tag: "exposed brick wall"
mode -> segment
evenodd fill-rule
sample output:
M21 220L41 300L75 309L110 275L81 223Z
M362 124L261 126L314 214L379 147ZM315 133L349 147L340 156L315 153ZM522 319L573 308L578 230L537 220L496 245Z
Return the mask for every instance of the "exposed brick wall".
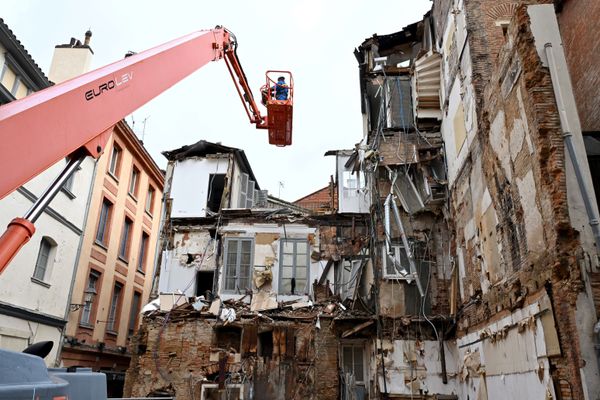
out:
M337 188L329 185L321 189L294 202L295 205L311 210L319 212L329 212L333 211L333 208L337 206ZM332 190L333 194L334 199L332 199Z
M339 341L331 327L333 321L328 318L321 318L321 329L316 332L314 345L315 357L318 361L315 365L315 399L338 399L339 387L338 345Z
M128 397L145 397L152 394L173 395L179 400L200 399L202 383L218 383L220 371L224 371L224 377L233 384L244 380L245 399L252 389L255 398L263 400L297 399L326 400L337 400L338 384L337 339L334 332L329 329L330 319L324 319L321 330L316 330L312 320L302 323L298 322L276 321L272 323L259 323L249 320L233 324L233 330L239 330L240 336L215 329L224 325L211 318L187 317L165 323L164 315L151 319L147 318L132 344L133 358L126 377L124 393ZM268 357L261 353L261 346L258 334L267 331L272 332L272 353ZM221 357L225 362L220 365Z
M560 27L568 65L583 131L600 131L600 97L597 90L600 86L600 75L597 68L600 64L600 35L598 29L598 21L600 21L600 0L564 0L562 10L558 16Z
M528 297L544 289L550 293L563 355L551 360L552 376L560 385L564 400L584 398L579 370L582 366L575 313L577 295L583 290L578 263L581 252L577 233L570 225L567 198L563 139L549 71L542 66L535 48L526 7L516 7L505 41L502 35L498 41L490 10L512 9L509 2L470 1L466 2L473 70L477 101L478 133L469 150L470 155L459 173L451 199L457 242L463 248L466 276L463 282L466 294L463 304L470 297L481 297L480 304L466 308L459 322L459 335L485 325L494 315L511 312L521 307ZM485 228L483 211L471 202L472 194L482 184L489 192L494 213L488 228L492 235ZM539 239L545 244L541 250L535 252L528 248L527 224L533 213L539 213L542 235ZM507 155L510 135L518 130L516 124L523 124L526 135L532 143L532 152L524 141L517 154ZM517 183L528 175L532 177L535 188L535 203L526 205L521 190ZM506 85L508 71L519 62L521 70L513 85ZM477 229L472 239L465 241L465 230L473 220ZM506 135L507 145L499 150L499 135ZM491 242L498 255L487 252Z

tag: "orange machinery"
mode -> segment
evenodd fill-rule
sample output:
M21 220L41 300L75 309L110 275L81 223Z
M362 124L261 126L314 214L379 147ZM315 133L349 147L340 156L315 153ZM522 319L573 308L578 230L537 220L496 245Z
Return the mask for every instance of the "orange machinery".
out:
M236 53L237 41L233 33L218 25L215 29L196 32L118 61L0 107L0 157L4 170L0 176L0 199L66 156L70 161L25 215L10 222L6 231L0 238L0 274L35 231L34 223L86 156L99 158L115 124L141 106L207 63L224 58L250 122L260 129L269 129L269 143L279 146L291 145L293 97L293 84L290 73L290 95L287 101L270 100L267 104L267 116L262 116L255 101Z

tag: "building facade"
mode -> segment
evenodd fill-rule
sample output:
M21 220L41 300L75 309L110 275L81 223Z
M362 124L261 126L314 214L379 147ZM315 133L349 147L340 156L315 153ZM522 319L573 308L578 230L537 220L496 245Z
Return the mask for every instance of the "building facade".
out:
M70 309L70 292L77 265L80 246L86 219L86 212L95 162L88 159L65 185L42 215L36 222L36 233L11 262L0 278L0 347L20 352L30 344L42 341L52 341L55 345L45 360L49 366L59 366L59 350ZM0 62L2 66L0 92L1 104L16 100L49 86L51 82L38 67L21 43L4 22L0 20ZM67 161L61 161L23 185L0 201L0 225L5 226L15 217L21 217L64 167Z
M154 258L160 219L163 174L127 124L122 120L113 129L113 133L102 156L98 159L83 242L71 298L74 305L70 314L61 356L63 365L92 367L96 371L107 371L110 395L118 395L122 387L124 372L128 367L130 355L128 350L129 338L137 329L139 312L148 299L152 281ZM87 301L86 293L93 293L92 301Z
M231 147L196 154L179 151L172 164L168 231L163 233L160 279L164 293L157 309L146 314L126 386L126 393L139 396L160 395L182 398L341 399L594 399L600 396L598 351L600 297L598 204L595 189L599 188L596 79L599 75L594 51L599 40L590 23L599 12L594 1L434 0L431 11L420 20L392 34L370 36L354 50L359 69L364 134L355 148L329 151L336 159L335 179L330 187L301 198L296 204L314 207L316 213L263 212L248 201L249 170L237 172ZM298 273L298 249L286 243L286 238L309 243L307 271ZM218 207L205 206L220 172L224 183ZM176 190L178 170L205 176L181 175L188 192ZM289 298L286 289L304 288L304 277L312 282L308 289ZM183 215L186 203L199 212Z

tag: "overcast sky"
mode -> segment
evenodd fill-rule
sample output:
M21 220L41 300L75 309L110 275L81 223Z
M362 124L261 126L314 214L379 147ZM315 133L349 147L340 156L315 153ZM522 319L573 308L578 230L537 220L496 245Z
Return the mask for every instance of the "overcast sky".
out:
M223 61L209 64L126 118L140 138L144 130L142 121L147 118L143 141L161 169L167 163L161 153L202 139L244 149L261 187L278 197L280 181L284 183L280 198L293 201L325 186L335 171L334 158L322 156L327 150L352 148L362 137L357 61L352 50L373 34L388 34L420 19L431 7L431 0L342 0L262 1L240 0L218 1L146 1L2 0L2 17L47 75L55 44L66 44L72 36L82 39L88 27L93 32L91 46L94 52L92 69L120 59L129 49L138 52L194 31L224 25L236 35L239 43L238 54L256 98L267 69L291 70L294 74L295 90L293 145L282 149L268 145L267 133L249 124Z

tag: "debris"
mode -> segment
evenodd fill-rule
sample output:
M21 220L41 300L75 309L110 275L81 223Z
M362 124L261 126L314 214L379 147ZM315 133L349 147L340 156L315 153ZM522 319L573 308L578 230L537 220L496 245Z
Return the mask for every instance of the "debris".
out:
M169 311L175 307L187 303L187 297L182 293L162 293L159 295L160 307L160 311Z
M221 306L221 300L219 299L215 299L211 304L208 312L216 316L219 315L219 311Z
M324 311L329 314L331 314L335 309L336 305L333 303L331 303L326 306Z
M149 303L145 305L144 306L141 310L141 313L144 314L154 311L159 310L160 308L160 299L158 298L156 298Z
M219 318L227 324L227 323L231 323L235 321L236 319L236 313L234 309L230 308L224 307L221 311L220 317Z
M292 311L300 308L312 307L313 306L313 302L309 300L310 301L302 301L291 304Z
M271 282L273 278L272 269L271 271L272 263L270 265L268 264L263 267L255 267L253 274L254 283L257 288L261 288L265 284Z
M320 315L321 314L317 315L317 317L315 325L316 329L321 329L320 319Z
M271 293L264 291L260 291L253 295L251 305L250 307L251 311L262 311L274 309L278 309L278 305L276 295L271 295Z
M193 304L192 302L192 306L196 311L200 311L206 307L206 303L203 300L203 295L201 300L199 297Z

